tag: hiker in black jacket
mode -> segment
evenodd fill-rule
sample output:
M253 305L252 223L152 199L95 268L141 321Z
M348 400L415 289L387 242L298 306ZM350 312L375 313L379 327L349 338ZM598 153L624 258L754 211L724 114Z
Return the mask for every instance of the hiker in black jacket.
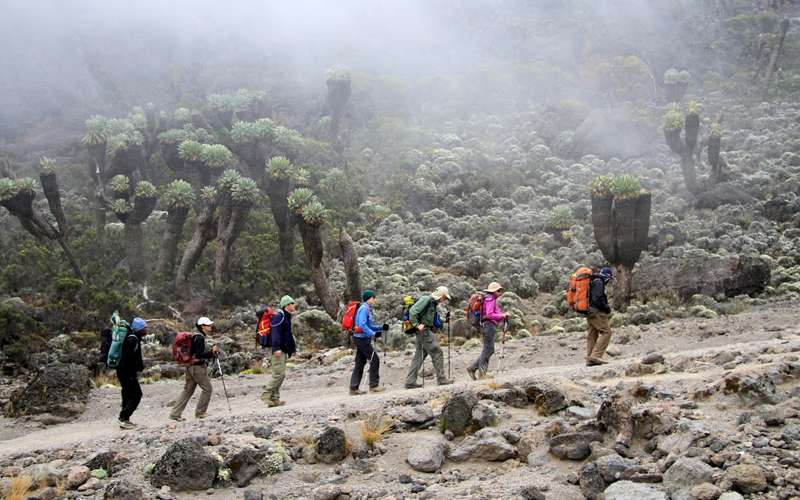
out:
M296 310L295 301L288 294L280 299L280 311L273 315L270 321L271 328L272 355L270 359L271 373L272 377L261 396L262 400L270 407L282 406L286 403L280 399L280 389L285 377L287 360L297 352L295 340L292 333L292 317Z
M603 358L611 338L611 329L610 325L611 311L605 291L606 284L613 278L613 271L608 267L603 267L599 273L592 276L589 291L589 311L587 317L587 350L586 363L588 367L607 363Z
M195 418L202 419L206 417L213 390L208 374L207 363L219 353L219 347L215 345L211 350L206 350L206 335L212 332L214 323L208 317L200 317L196 323L197 332L193 334L191 344L190 352L194 360L192 364L186 367L186 377L183 392L177 400L170 414L170 419L183 422L182 413L197 387L200 386L202 391L195 410Z
M133 319L130 330L122 345L120 361L116 369L116 373L122 389L122 407L119 416L119 427L124 430L132 429L137 426L130 422L130 418L139 405L142 396L142 392L138 379L138 372L143 371L144 367L141 349L141 338L147 334L145 321L138 317Z

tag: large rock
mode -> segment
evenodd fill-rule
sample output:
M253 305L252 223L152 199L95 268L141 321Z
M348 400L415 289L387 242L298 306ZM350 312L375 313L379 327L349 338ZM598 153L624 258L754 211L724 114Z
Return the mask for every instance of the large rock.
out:
M302 338L319 348L330 348L337 347L342 343L341 330L341 326L332 319L328 314L321 310L317 309L305 310L294 317L292 326L294 334L296 338Z
M202 490L210 488L215 480L219 464L215 458L211 455L195 440L191 438L185 438L170 445L155 465L150 480L151 484L157 488L166 485L175 491Z
M444 462L444 445L441 441L435 440L424 439L417 442L410 451L407 458L408 463L415 471L430 473L436 472L440 470Z
M667 496L663 492L644 484L637 483L630 481L619 481L609 486L604 492L604 496L605 500L667 500Z
M627 471L637 466L637 463L633 460L622 457L616 453L611 453L597 459L596 462L598 469L606 483L612 483L622 478L623 474Z
M552 454L561 459L578 460L582 460L589 456L591 452L590 443L603 440L601 434L597 432L573 432L558 435L550 439L549 446Z
M425 426L436 418L430 405L426 404L419 404L412 406L404 406L391 412L396 419L406 424L414 426Z
M725 473L725 479L732 483L733 489L743 494L752 494L764 491L767 487L767 483L765 475L762 469L758 465L750 464L740 464L728 468Z
M688 498L689 490L695 486L704 483L711 482L714 472L713 468L700 460L695 458L681 457L663 474L663 483L673 499L684 498Z
M73 466L68 469L65 484L66 489L71 490L75 490L87 481L90 477L90 469L85 466Z
M577 129L573 137L571 148L576 157L592 154L605 158L615 157L622 159L641 156L647 153L657 142L655 129L636 117L632 110L626 107L619 108L599 108L592 111Z
M466 438L456 447L449 450L447 455L451 460L459 462L471 459L475 459L489 461L503 461L517 456L517 449L507 441L500 432L492 428L485 428L480 430L473 435Z
M543 382L530 382L524 388L525 392L529 400L534 403L540 414L549 415L565 408L568 406L565 395L558 388L551 384Z
M472 412L472 427L475 429L481 429L487 427L491 427L496 425L498 420L497 412L494 407L482 402L480 402L474 406Z
M596 463L592 462L588 462L582 466L579 472L579 483L581 492L587 499L592 500L596 499L606 489L606 483Z
M91 386L90 379L90 373L86 367L74 364L52 363L38 369L32 380L12 393L6 409L7 415L15 417L46 413L66 417L73 417L83 412L85 408Z
M222 467L230 469L232 474L231 479L236 482L237 487L246 487L260 473L259 464L266 456L265 451L252 448L243 448L227 459Z
M472 413L473 409L478 403L477 396L470 390L454 393L443 406L441 417L442 421L442 432L449 430L455 435L458 436L465 434L469 428L472 420Z
M106 500L146 500L143 491L140 487L125 481L115 481L108 484L104 492L103 498Z
M742 190L728 183L724 183L718 185L707 191L702 192L696 195L696 200L695 207L702 209L714 209L724 205L747 205L756 201L755 198Z
M767 262L759 257L722 255L713 254L700 250L694 249L685 252L680 257L663 255L657 257L647 256L640 261L633 275L632 286L634 293L645 295L666 289L675 291L682 297L687 299L696 294L711 296L722 293L730 297L743 294L761 293L769 283L771 273ZM659 280L653 280L651 276L659 276Z
M328 426L317 435L315 440L317 460L328 464L340 462L346 458L347 454L347 439L344 431L338 427Z

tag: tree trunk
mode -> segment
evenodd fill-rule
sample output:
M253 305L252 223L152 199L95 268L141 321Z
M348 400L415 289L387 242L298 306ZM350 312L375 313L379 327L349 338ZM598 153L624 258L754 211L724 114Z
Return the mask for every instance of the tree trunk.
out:
M233 246L245 223L250 210L250 205L234 206L228 218L226 226L220 228L218 236L218 249L215 261L214 278L214 285L215 289L219 289L228 283L230 278L229 267Z
M765 83L767 90L777 70L779 59L783 50L785 40L790 24L789 18L783 18L779 25L779 30L780 30L778 43L773 48L765 74Z
M278 229L279 249L282 261L287 265L293 263L294 259L294 220L290 215L287 203L287 199L289 191L289 185L284 181L270 180L270 185L268 186L267 193L270 200L270 209Z
M357 256L354 247L353 240L343 227L340 232L339 244L342 254L342 258L345 271L346 283L346 300L361 300L361 290L360 275Z
M180 294L183 291L189 275L193 272L208 242L214 239L217 234L217 220L215 215L216 207L216 201L204 203L198 212L196 224L193 234L184 251L176 277L175 288Z
M691 193L695 195L699 193L699 189L697 183L695 164L692 154L681 158L681 168L687 190Z
M711 187L722 181L724 175L723 171L726 164L724 160L720 155L721 143L721 138L715 135L711 135L708 140L707 150L708 160L711 167L709 178L709 183Z
M616 273L614 289L614 309L620 312L625 312L630 303L632 292L632 276L631 269L623 265L617 265L615 268Z
M609 262L617 262L616 248L614 240L614 229L612 215L612 209L613 199L611 196L605 197L598 197L592 196L591 200L592 208L592 220L595 239L605 259Z
M126 223L124 227L126 246L126 254L129 270L129 276L131 281L135 283L141 283L145 282L147 277L145 253L144 250L144 232L141 224L130 223Z
M320 227L307 224L307 223L299 219L298 226L303 242L304 252L311 269L311 276L315 289L323 308L326 312L334 321L337 319L338 307L338 301L331 291L326 273L323 266L323 262L324 250L320 232Z
M169 210L168 212L165 230L162 238L160 251L157 266L157 271L160 275L162 280L174 282L173 277L177 253L178 245L189 211L188 207L176 207Z
M57 178L54 172L50 174L40 174L40 181L50 210L57 222L59 231L62 235L66 236L68 232L68 228L65 216L61 202L60 192Z
M82 281L84 281L80 267L77 262L77 261L63 238L59 238L57 241L62 250L65 257L71 267L76 278Z

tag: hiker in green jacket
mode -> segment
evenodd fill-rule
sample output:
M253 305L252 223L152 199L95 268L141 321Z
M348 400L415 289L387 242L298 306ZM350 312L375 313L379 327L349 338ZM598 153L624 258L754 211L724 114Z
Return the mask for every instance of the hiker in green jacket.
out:
M430 355L435 369L438 385L445 385L454 383L451 379L447 379L445 375L443 353L436 339L434 331L442 327L442 323L437 310L438 304L443 303L450 299L448 287L440 286L433 293L421 297L409 310L409 322L416 327L416 349L405 383L405 388L417 388L422 386L417 383L418 373L424 362L426 356Z

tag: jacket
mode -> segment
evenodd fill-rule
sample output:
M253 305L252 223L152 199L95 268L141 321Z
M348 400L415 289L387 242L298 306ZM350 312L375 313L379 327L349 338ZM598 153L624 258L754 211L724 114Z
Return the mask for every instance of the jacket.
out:
M606 279L605 278L594 276L590 282L589 297L589 313L600 312L609 314L611 313L611 309L608 303L608 299L605 292Z
M213 357L213 352L210 350L206 351L205 335L199 332L195 332L192 337L190 352L193 357L199 361L193 364L200 365L205 364L207 360Z
M497 325L505 319L504 314L500 306L494 293L487 293L484 298L483 303L483 310L481 316L482 323L490 322L495 325Z
M382 330L382 325L375 324L373 314L372 308L368 303L364 302L359 307L356 314L355 325L361 331L357 331L353 336L357 338L373 338L377 332Z
M141 338L135 333L129 331L123 343L121 353L120 362L116 369L118 373L134 376L139 372L144 371L143 359L141 349Z
M435 328L436 300L430 295L425 295L418 300L409 310L409 322L416 328L420 323L423 324L428 328Z
M297 352L295 341L293 337L291 323L292 315L285 310L281 310L272 316L270 322L271 328L272 352L280 350L289 357Z

